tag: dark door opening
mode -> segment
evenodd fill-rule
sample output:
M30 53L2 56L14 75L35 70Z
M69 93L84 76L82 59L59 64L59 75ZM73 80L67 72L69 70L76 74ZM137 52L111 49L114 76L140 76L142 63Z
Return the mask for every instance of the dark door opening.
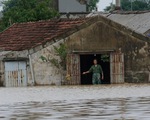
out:
M98 63L99 64L101 65L104 73L104 80L102 80L102 84L110 84L110 61L108 57L106 61L105 59L105 55L101 54L87 54L89 55L85 54L87 55L80 55L80 65L81 73L83 73L84 71L88 71L93 64L93 60L96 59L97 59ZM81 85L91 85L92 83L92 73L88 73L90 74L83 75L81 74Z

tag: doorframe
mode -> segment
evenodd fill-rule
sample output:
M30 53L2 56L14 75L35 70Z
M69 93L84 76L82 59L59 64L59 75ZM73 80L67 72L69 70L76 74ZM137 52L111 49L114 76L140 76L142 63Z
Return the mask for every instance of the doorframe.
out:
M83 52L79 51L81 52L74 52L80 56L83 55L87 55L94 54L92 55L97 54L102 54L100 55L106 54L111 55L109 54L113 53L114 50L102 50L104 51L91 52L87 52L89 51L85 52L86 51ZM111 68L110 71L110 84L112 84L111 81ZM81 63L80 61L79 67L81 68ZM81 82L81 75L80 77L80 84ZM110 66L111 66L111 62L109 61L110 62Z
M74 54L79 56L79 60L80 62L80 57L81 55L85 55L94 54L92 55L97 54L109 54L110 56L110 84L114 84L114 83L117 84L124 83L124 55L125 54L116 52L113 50L104 50L100 51L74 51L69 54ZM123 62L122 66L123 64L122 70L123 74L122 75L122 81L121 82L119 81L120 82L117 81L116 83L113 81L112 80L112 67L111 58L112 54L122 54L123 56ZM81 85L81 76L80 75L79 79ZM79 63L79 67L81 68L81 63ZM79 74L81 75L81 73Z
M125 69L124 66L124 54L123 53L119 53L114 51L103 51L99 52L80 52L82 53L79 52L78 54L79 56L84 55L94 54L92 55L97 54L102 54L100 55L105 54L109 54L110 56L110 84L113 84L114 83L112 77L112 65L111 58L112 60L111 56L114 54L115 56L115 54L119 54L123 56L120 57L123 57L122 60L122 80L120 81L117 82L119 83L115 83L117 84L120 83L118 84L123 83L124 83L125 80L124 79L125 74L124 73ZM80 84L81 82L81 75L80 77ZM81 64L79 63L80 68L81 66ZM119 65L118 67L120 67Z

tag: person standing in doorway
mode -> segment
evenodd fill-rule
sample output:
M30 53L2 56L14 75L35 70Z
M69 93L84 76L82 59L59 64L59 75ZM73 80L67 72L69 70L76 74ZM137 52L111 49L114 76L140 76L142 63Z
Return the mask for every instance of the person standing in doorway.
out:
M101 65L98 64L96 59L93 60L94 66L93 64L89 70L87 71L82 73L84 74L87 74L92 72L93 76L92 74L92 81L93 85L97 84L101 84L101 80L105 79L104 78L104 76L103 71Z

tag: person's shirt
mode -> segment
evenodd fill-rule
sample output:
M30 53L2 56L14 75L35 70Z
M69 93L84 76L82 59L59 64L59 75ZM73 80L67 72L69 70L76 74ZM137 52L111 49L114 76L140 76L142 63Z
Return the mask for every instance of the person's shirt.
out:
M97 64L98 65L92 65L90 69L89 68L89 72L96 73L103 73L103 71L101 65Z

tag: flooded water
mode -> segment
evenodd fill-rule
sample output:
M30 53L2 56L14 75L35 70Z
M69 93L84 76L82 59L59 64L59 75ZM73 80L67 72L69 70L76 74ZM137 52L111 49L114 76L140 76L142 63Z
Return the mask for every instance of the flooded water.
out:
M99 86L82 86L50 87L44 87L22 88L0 88L0 119L3 120L150 120L150 85L109 85L105 86L101 85Z

